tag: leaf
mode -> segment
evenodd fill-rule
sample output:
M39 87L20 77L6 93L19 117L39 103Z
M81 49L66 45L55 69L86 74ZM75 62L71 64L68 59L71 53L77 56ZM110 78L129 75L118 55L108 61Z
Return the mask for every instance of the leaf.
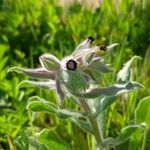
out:
M105 110L116 100L117 96L105 96L105 97L99 100L99 102L97 102L95 107L96 109L96 113L95 111L94 116L100 115L98 114Z
M52 71L56 71L60 69L60 62L58 58L51 54L43 54L43 55L39 57L40 62L42 67L46 69L47 70Z
M89 122L86 121L78 118L73 118L72 116L71 121L78 126L83 130L86 132L92 133L93 135L93 132L91 127L89 123Z
M64 103L65 94L64 90L63 90L61 85L59 81L60 80L56 80L56 91L58 92L56 92L58 96L58 100L61 107L63 107Z
M50 113L55 113L56 110L54 110L58 108L54 105L54 104L43 99L38 97L39 96L34 96L30 98L27 104L26 108L29 109L30 109L35 112L42 112L42 111Z
M87 67L84 68L84 72L88 74L88 75L92 77L92 78L95 82L99 83L100 79L100 78L102 75L102 73L108 73L112 71L108 66L109 65L104 64L101 59L102 58L97 57L95 58L93 58L89 64L88 63Z
M104 88L96 88L89 91L85 93L78 93L75 91L70 90L70 92L78 97L83 98L94 98L105 95L109 96L114 95L119 95L125 93L130 92L134 90L136 90L144 86L142 86L142 85L137 82L130 81L130 82L123 84L115 84L112 86Z
M130 68L132 63L137 60L141 60L142 58L138 56L133 56L135 57L132 57L129 61L125 63L123 68L120 70L117 76L117 82L121 83L129 81L130 75Z
M141 123L141 125L133 125L127 126L121 130L121 131L120 135L116 138L115 137L114 143L115 141L115 145L117 145L124 142L130 138L133 134L139 131L144 132L144 127Z
M125 142L135 134L139 132L144 132L144 127L141 123L141 125L133 125L127 126L121 130L120 135L116 138L109 138L104 140L103 146L106 147L106 146L109 147L113 147L117 145L119 145Z
M78 91L84 91L88 85L88 82L87 84L86 79L83 73L79 70L70 71L70 70L65 71L63 70L59 75L59 82L64 85L65 85L66 88L77 92Z
M10 72L15 71L15 72L24 74L29 76L30 77L35 78L50 79L54 80L55 79L55 75L56 73L55 72L51 72L46 70L42 68L31 69L27 69L18 67L13 67L9 69L8 72Z
M63 119L67 119L72 117L77 118L82 117L80 118L85 117L82 114L68 109L61 109L57 108L54 104L43 99L38 97L39 96L35 96L30 98L26 108L29 109L30 109L35 112L45 112L50 113L56 115L60 118Z
M69 150L69 146L60 138L52 131L51 131L47 129L43 129L38 135L37 133L37 138L40 143L45 144L48 148L50 150Z
M47 146L40 143L34 138L27 133L28 132L24 130L24 131L21 132L20 135L15 138L14 143L17 148L17 150L48 150L48 148L46 147Z
M22 81L19 85L19 87L35 87L33 86L46 89L53 90L56 88L55 82L53 81L45 82L47 81L43 82L41 82L33 81L26 80Z
M136 123L140 123L145 122L148 126L150 129L150 96L146 97L141 100L140 101L135 111L135 119Z

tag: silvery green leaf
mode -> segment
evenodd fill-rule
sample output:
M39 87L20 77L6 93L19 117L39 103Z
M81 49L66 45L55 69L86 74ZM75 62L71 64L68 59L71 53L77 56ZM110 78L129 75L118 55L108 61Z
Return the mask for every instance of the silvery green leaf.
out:
M46 112L50 113L55 114L57 107L52 103L41 98L37 96L32 96L34 97L31 97L28 101L26 108L29 109L30 109L35 112Z
M88 132L92 134L93 134L93 133L90 123L88 121L78 118L73 118L72 116L71 121L78 126L83 130L86 132Z
M33 81L26 80L22 81L19 85L19 87L35 87L33 86L46 89L52 90L56 89L56 86L54 81Z
M78 69L73 71L67 70L65 71L64 69L59 75L59 80L61 84L65 85L66 88L77 92L78 91L84 91L88 85L88 84L83 73L79 70Z
M106 96L104 97L103 98L99 100L97 98L97 103L95 105L96 110L94 114L94 116L100 115L98 114L105 110L116 100L117 96Z
M145 128L142 124L140 125L133 125L127 126L121 130L120 135L116 138L114 139L113 143L116 145L118 145L124 142L129 139L132 135L139 131L142 132L144 132L144 128Z
M28 77L37 78L50 79L54 80L55 79L55 75L56 73L55 72L51 72L44 69L43 68L29 69L17 67L13 67L9 69L8 72L10 72L14 71L15 72L24 74L30 76Z
M144 86L142 86L142 85L137 82L130 81L130 82L123 84L114 84L113 86L101 88L96 88L89 91L85 93L78 92L78 94L76 91L70 90L70 92L78 97L85 98L95 98L101 96L107 95L108 96L115 95L119 95L125 93L130 92L134 90L136 90Z
M47 70L52 71L56 71L60 69L60 62L58 58L51 54L43 54L43 55L39 57L40 62L42 67L46 69Z
M129 61L124 64L124 66L119 72L117 76L117 82L122 83L120 82L125 82L129 81L130 77L130 68L132 63L137 60L141 60L141 57L137 56L133 56L135 57L132 57Z
M60 109L57 107L52 103L43 99L38 97L39 96L33 96L35 97L31 97L29 100L26 108L29 109L30 109L35 112L45 112L50 113L56 115L60 118L63 119L67 119L73 117L77 118L81 117L85 117L82 114L68 109Z
M43 144L47 147L48 147L49 150L60 150L58 149L63 150L69 150L69 147L67 143L66 143L51 130L49 129L43 129L40 133L36 134L36 136L39 142Z
M109 138L105 139L103 143L103 147L108 147L108 149L110 149L115 146L119 145L125 142L130 138L132 138L132 136L138 132L142 133L143 131L144 133L144 129L145 127L141 124L139 125L130 125L123 128L120 133L118 137L116 138Z
M101 60L101 58L97 57L98 58L94 58L87 66L87 67L84 68L84 71L92 77L94 81L98 82L100 79L102 73L107 73L111 71L113 71L107 66L109 65L104 64Z
M56 79L56 89L58 97L58 100L61 107L63 107L64 103L65 93L63 88L62 90L62 85L60 83L58 79Z

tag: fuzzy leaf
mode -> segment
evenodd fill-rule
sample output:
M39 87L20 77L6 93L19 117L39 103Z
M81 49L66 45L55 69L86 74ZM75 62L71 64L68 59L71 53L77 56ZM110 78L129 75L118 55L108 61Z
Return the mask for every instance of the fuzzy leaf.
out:
M31 98L30 98L28 103L27 105L27 109L30 109L35 112L46 112L57 115L59 118L63 119L67 119L72 117L77 118L82 117L84 116L80 113L70 110L65 109L61 109L57 108L54 104L47 101L43 99L36 96L35 96Z
M137 56L133 56L135 57L132 57L129 61L125 63L123 68L120 70L117 76L117 82L121 83L129 81L130 77L130 68L132 63L137 60L141 60L141 57Z
M46 70L42 68L32 69L28 69L17 67L13 67L9 69L8 72L10 72L14 71L15 72L24 74L29 76L30 77L35 78L50 79L54 80L55 79L55 75L56 73L55 72L51 72Z
M55 112L57 108L54 104L43 99L38 97L39 96L34 96L30 98L26 107L28 109L30 109L35 112L43 112L41 111L51 113L55 113Z
M127 141L127 140L133 136L138 132L144 132L144 128L145 128L143 125L143 124L139 125L133 125L127 126L121 130L120 135L116 138L111 138L105 139L103 145L104 147L108 147L109 150L110 148L123 143Z
M112 71L108 66L101 61L101 58L94 58L91 62L86 68L86 69L92 71L90 72L94 71L97 71L106 73Z
M115 96L105 96L105 97L99 100L99 102L97 102L95 108L96 106L96 113L95 111L94 116L100 115L99 114L99 113L105 110L115 101L117 97Z
M35 87L33 86L46 89L53 90L56 88L55 82L53 81L45 82L47 81L44 82L40 81L42 82L34 81L25 80L23 81L19 84L19 87Z
M85 121L86 120L82 120L78 118L71 118L71 121L78 126L83 130L86 132L93 133L91 126L90 126L89 122Z
M87 83L84 75L81 71L77 70L72 71L68 70L66 71L64 71L60 74L59 79L60 83L65 85L65 87L69 89L77 92L78 91L84 91L88 85L88 83Z
M48 129L44 129L39 133L37 134L37 138L39 142L45 145L50 149L48 150L60 150L58 149L63 150L69 150L69 148L67 144L59 137L52 131Z
M59 81L60 80L56 80L56 89L58 97L58 100L61 107L63 107L64 103L65 94L64 90L63 90L61 85Z
M115 145L117 145L124 142L130 138L133 134L139 131L145 132L144 131L144 126L142 125L129 125L131 126L126 126L126 127L122 129L120 134L117 138L116 137L114 141Z
M60 69L60 63L59 59L54 56L55 55L47 54L43 54L43 55L39 57L40 62L43 68L45 68L47 70L52 71L56 71Z
M150 96L146 97L141 100L140 101L135 111L135 117L136 123L140 123L145 122L148 126L150 129Z
M93 59L92 59L90 63L89 63L87 67L84 68L85 73L87 73L90 77L91 75L91 77L94 81L99 83L100 79L102 75L102 73L108 73L112 71L108 66L109 65L104 64L101 60L102 59L98 57Z
M84 98L94 98L104 95L110 96L113 95L119 95L125 93L130 92L134 90L136 90L144 86L142 86L142 85L137 82L136 82L130 81L132 82L129 82L125 84L116 84L112 86L104 88L96 88L89 91L85 93L78 92L78 93L74 91L70 90L71 93L79 97Z

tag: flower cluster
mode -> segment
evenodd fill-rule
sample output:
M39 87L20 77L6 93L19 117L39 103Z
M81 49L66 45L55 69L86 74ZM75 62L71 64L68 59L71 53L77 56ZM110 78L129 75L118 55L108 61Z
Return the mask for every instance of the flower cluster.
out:
M71 94L77 97L82 98L82 97L87 98L94 98L98 97L102 95L114 95L120 93L125 90L129 90L138 87L138 84L129 82L122 85L116 84L112 86L108 87L99 87L97 86L102 73L106 73L111 71L108 64L105 64L102 56L112 49L114 47L118 45L117 43L107 46L103 45L95 46L91 47L91 43L92 43L94 39L90 36L77 46L77 47L73 52L72 54L60 60L58 58L51 54L44 54L39 57L39 59L41 66L40 68L32 69L28 69L16 67L11 68L9 71L14 71L25 74L32 78L45 79L42 81L25 81L21 82L21 86L28 84L33 85L39 87L46 88L50 90L55 90L58 96L58 99L61 106L63 106L64 99L67 94Z

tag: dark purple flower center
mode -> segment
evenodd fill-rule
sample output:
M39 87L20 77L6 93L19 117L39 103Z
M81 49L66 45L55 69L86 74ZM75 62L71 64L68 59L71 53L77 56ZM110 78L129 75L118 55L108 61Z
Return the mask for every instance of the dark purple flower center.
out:
M71 59L66 63L66 67L68 70L72 70L73 71L77 69L77 62L72 59Z
M95 39L91 36L89 36L88 38L87 36L88 42L93 42L94 40Z
M99 49L103 51L106 51L107 50L107 46L105 45L99 45Z

